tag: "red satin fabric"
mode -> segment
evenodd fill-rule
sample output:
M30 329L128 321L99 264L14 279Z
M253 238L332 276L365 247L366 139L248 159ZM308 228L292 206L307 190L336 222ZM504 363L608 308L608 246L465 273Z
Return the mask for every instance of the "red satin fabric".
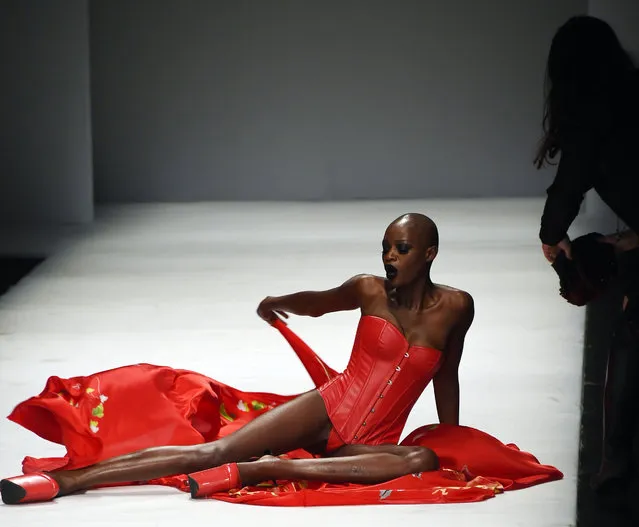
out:
M24 458L23 473L79 468L118 455L153 446L197 444L227 435L262 413L295 397L267 393L245 392L195 372L145 364L139 364L68 379L50 377L42 393L19 404L8 418L45 439L63 445L67 451L63 458ZM505 445L490 435L469 427L430 424L416 429L400 444L429 446L440 457L441 469L435 472L409 475L378 485L339 485L314 482L286 481L215 494L211 498L231 502L281 506L343 505L349 504L470 502L488 499L501 491L522 488L563 478L562 473L554 467L540 464L533 455L521 451L514 445ZM274 325L292 346L317 387L337 376L289 327L279 322ZM149 484L170 485L186 492L187 481L184 475L145 482ZM302 449L286 454L290 458L311 458L311 454Z
M441 365L442 353L436 349L409 345L404 336L392 323L379 317L363 316L360 320L349 362L344 372L320 387L319 391L323 398L334 430L344 444L362 444L373 445L385 443L397 444L412 408ZM329 445L334 446L334 439Z

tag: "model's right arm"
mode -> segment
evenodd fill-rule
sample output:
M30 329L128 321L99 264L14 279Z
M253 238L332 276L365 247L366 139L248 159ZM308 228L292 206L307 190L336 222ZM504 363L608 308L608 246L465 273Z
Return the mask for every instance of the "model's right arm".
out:
M277 314L287 317L286 313L302 316L318 317L331 312L354 310L361 307L364 286L366 282L373 278L368 275L358 275L351 278L339 286L325 291L305 291L277 297L266 297L259 305L257 311L258 315L268 322L273 322Z

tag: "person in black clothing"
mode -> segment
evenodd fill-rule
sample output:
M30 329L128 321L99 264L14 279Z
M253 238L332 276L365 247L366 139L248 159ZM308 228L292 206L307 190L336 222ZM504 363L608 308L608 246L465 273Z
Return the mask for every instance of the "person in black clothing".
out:
M539 235L545 257L553 263L563 251L562 257L571 258L571 244L567 231L577 215L586 192L593 188L628 229L624 231L602 237L600 241L614 244L618 254L618 274L624 297L620 318L609 354L605 394L604 450L600 472L594 480L596 486L623 478L632 472L639 474L639 436L637 428L639 385L639 201L639 73L611 27L602 20L587 15L570 18L558 31L553 38L548 58L546 76L546 97L543 122L544 133L535 161L538 169L560 155L556 176L548 189ZM633 437L637 444L633 452Z

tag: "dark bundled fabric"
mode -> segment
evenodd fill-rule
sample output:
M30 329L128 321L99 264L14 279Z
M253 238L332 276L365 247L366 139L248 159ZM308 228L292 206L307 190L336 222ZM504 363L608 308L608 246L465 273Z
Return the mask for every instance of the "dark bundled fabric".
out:
M606 289L618 272L617 259L614 246L610 244L599 241L603 236L599 233L594 232L580 237L572 241L572 259L568 259L562 251L552 265L560 280L560 295L570 303L577 306L583 306L600 296Z

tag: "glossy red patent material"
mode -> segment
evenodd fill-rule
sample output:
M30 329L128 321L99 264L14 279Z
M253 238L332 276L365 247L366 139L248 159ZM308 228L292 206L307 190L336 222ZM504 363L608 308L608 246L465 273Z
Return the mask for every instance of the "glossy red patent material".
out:
M225 463L227 464L212 468L189 474L188 477L189 487L192 498L198 498L207 497L220 492L228 491L239 488L241 484L239 470L236 463Z
M46 474L35 472L35 473L23 475L5 479L0 482L0 488L3 502L9 504L15 504L37 502L49 501L56 497L59 492L59 485L52 477Z

